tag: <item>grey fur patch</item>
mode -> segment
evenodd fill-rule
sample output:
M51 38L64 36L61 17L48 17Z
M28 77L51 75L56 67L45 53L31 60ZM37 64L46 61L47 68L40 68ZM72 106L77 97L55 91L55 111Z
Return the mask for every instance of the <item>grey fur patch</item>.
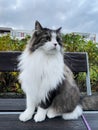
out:
M60 84L60 91L59 95L56 96L53 101L51 107L58 113L65 113L72 112L79 103L80 97L80 93L78 88L76 84L75 83L74 81L72 86L72 83L71 85L69 79L66 79L62 81L62 84Z
M83 108L83 110L98 110L98 95L94 95L90 96L85 96L81 98L81 104Z

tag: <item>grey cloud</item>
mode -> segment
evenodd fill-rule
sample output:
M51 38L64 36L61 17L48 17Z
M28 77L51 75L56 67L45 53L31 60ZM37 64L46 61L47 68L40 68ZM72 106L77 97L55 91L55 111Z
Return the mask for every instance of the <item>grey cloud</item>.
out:
M98 24L97 26L98 20L98 8L97 10L98 4L98 0L81 0L83 1L77 0L35 0L0 0L0 12L3 12L1 13L0 14L0 25L13 27L16 28L21 29L19 28L28 29L33 29L35 20L39 20L42 24L43 26L52 27L56 27L62 26L64 31L70 31L75 32L73 31L86 32L93 32L98 33Z

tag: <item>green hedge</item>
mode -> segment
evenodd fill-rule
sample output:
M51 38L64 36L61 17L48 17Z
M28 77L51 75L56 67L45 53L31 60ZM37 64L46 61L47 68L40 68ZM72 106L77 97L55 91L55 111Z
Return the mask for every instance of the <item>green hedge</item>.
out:
M67 51L72 52L87 52L89 57L90 72L90 76L92 89L94 91L98 91L98 43L95 43L91 41L88 41L81 36L79 35L75 35L73 33L69 34L63 35L64 48L67 53ZM80 73L78 77L78 83L80 87L80 89L84 90L86 89L85 85L86 87L85 82L85 73Z
M17 79L19 78L17 78L18 76L18 72L0 72L0 92L10 92L23 93L21 89L20 85ZM11 38L9 34L8 35L0 37L0 51L20 51L24 50L25 46L27 42L30 37L31 36L27 36L23 39L21 40L15 39L17 38L11 39Z

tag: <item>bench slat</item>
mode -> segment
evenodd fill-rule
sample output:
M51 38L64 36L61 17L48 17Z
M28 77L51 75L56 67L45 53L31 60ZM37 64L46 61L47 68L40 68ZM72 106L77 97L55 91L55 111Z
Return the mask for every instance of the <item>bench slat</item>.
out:
M81 118L77 119L79 120L70 121L66 121L60 118L60 117L52 119L47 119L44 121L40 123L35 123L33 119L25 123L20 122L18 118L19 115L15 115L15 114L13 115L0 115L0 130L87 130L87 129Z
M87 63L86 54L88 53L82 52L84 53L80 52L66 52L64 56L64 60L66 64L70 67L72 71L77 73L80 72L87 72ZM18 56L22 53L18 51L16 52L0 52L0 72L4 72L8 71L9 72L14 71L18 71L17 69L17 65L18 61L17 60Z
M24 110L25 108L25 106L26 102L24 98L22 99L23 98L19 99L0 99L0 112L19 112Z
M67 64L72 71L76 73L81 72L87 72L87 53L85 52L66 52L64 56L65 63Z
M18 56L22 53L20 52L16 52L12 51L14 52L0 52L0 72L7 72L18 71L17 68L17 63L19 62L17 60Z

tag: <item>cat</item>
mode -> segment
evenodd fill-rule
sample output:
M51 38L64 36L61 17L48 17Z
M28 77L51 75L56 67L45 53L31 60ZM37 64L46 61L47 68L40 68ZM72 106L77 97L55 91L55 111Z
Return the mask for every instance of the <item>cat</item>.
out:
M57 29L53 30L54 29L44 28L37 20L35 23L35 29L30 40L27 45L25 49L19 58L19 62L18 67L20 70L19 79L21 83L21 86L26 95L26 110L20 114L19 119L24 122L30 120L33 116L34 114L34 118L35 122L40 122L45 120L47 115L48 118L53 118L57 116L61 116L63 119L67 120L78 119L78 117L82 115L83 109L82 111L82 106L80 103L80 92L75 81L74 80L73 75L71 71L68 66L64 63L64 54L62 40L61 31L61 27ZM37 111L35 114L35 109L37 109Z
M37 21L35 23L35 30L32 36L25 49L19 58L20 61L18 66L20 70L19 79L21 82L21 86L26 95L26 110L22 113L20 114L19 119L24 122L29 120L32 118L33 114L35 122L40 122L45 120L46 116L49 118L53 118L57 116L62 116L62 118L68 120L73 119L77 119L82 113L82 108L80 104L79 103L80 97L80 93L78 88L73 78L73 75L71 71L68 67L64 62L63 48L62 41L61 32L61 28L54 30L47 28L43 28L41 24ZM37 107L37 111L35 115L34 114L34 112Z

